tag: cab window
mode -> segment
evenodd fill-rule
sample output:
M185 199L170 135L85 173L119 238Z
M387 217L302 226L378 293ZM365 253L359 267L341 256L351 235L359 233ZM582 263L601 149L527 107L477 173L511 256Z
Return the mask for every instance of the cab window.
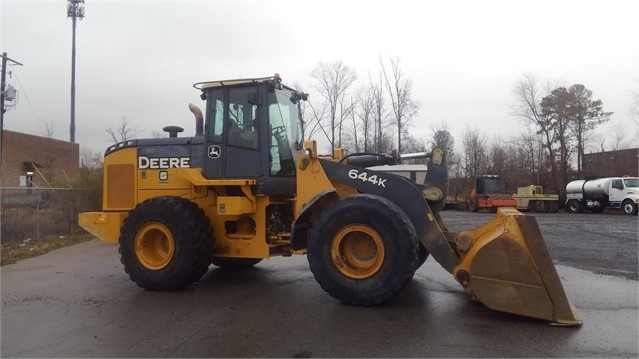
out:
M256 91L252 86L247 88L234 88L229 90L229 100L227 122L227 140L229 145L257 150L258 148L258 140L257 105L249 104L248 97Z
M222 89L216 89L209 92L208 95L210 107L210 113L209 118L213 121L209 121L210 127L206 129L207 135L208 142L218 143L222 143L223 139L224 98L224 93Z

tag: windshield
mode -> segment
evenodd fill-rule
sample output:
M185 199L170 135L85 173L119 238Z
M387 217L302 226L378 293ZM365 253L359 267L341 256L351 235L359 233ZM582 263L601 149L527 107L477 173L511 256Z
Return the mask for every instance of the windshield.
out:
M293 102L291 99L294 92L285 88L284 90L277 90L273 93L269 93L269 114L270 124L273 128L278 127L284 127L289 145L289 147L293 150L301 149L302 143L302 122L298 105L298 101Z
M639 178L631 178L629 179L624 179L625 188L626 187L630 187L639 188Z
M268 93L268 104L269 126L271 134L271 175L278 176L293 176L295 173L294 160L293 152L301 151L303 139L302 123L299 106L299 100L295 100L295 92L289 89L284 88L283 90L277 90Z
M490 179L486 179L485 186L486 184L485 192L488 193L497 193L501 192L500 183L499 179L489 178Z

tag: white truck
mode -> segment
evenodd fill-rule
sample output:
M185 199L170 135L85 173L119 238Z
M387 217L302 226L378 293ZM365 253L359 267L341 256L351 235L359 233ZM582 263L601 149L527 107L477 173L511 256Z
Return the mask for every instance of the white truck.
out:
M637 215L639 204L639 177L610 177L587 180L578 180L570 182L566 186L566 200L565 207L567 211L574 213L580 213L587 210L593 213L601 213L606 208L621 208L624 214Z

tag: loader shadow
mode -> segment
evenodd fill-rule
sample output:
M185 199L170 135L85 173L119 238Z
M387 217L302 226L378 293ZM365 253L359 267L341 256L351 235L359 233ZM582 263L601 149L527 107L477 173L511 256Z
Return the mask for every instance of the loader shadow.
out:
M472 301L467 293L453 283L449 286L442 286L423 277L415 276L402 291L382 304L368 307L361 307L345 304L327 294L315 280L311 272L306 268L300 267L295 270L261 266L259 264L253 267L236 270L211 267L202 279L193 286L186 290L196 290L204 292L217 293L225 292L240 295L258 291L261 299L268 298L294 297L298 301L316 304L321 301L325 308L330 310L333 306L339 313L345 308L369 308L380 311L398 311L406 315L412 316L411 311L433 311L463 318L462 321L481 320L496 322L542 325L546 325L546 321L493 310L479 302Z
M360 307L348 305L332 297L322 289L315 279L307 264L290 264L273 261L269 263L260 263L253 267L241 269L226 269L212 266L206 274L195 284L184 290L188 292L195 292L213 297L223 295L228 298L246 303L256 301L292 299L300 305L328 311L336 308L340 311L345 308L370 308L382 310L392 310L396 308L408 309L428 305L429 299L428 291L424 284L414 279L398 294L384 303L379 305L367 307Z
M314 279L312 274L304 265L271 263L240 270L231 270L211 267L201 280L184 290L173 292L155 292L143 290L128 294L118 312L118 326L137 328L141 322L147 328L161 328L176 323L198 323L197 332L187 333L184 348L202 346L202 351L197 355L220 356L289 357L330 356L342 357L403 356L416 356L416 348L434 346L433 356L451 355L464 357L477 356L479 347L487 357L514 357L526 352L528 356L547 356L537 350L548 347L552 350L561 350L562 346L572 341L577 331L559 329L550 331L544 321L494 311L479 303L473 302L463 290L437 282L437 277L416 276L402 291L382 305L367 307L346 305L326 293ZM244 341L258 343L266 337L270 337L273 345L248 348L234 343L241 337ZM144 335L128 333L130 341L147 340ZM293 334L293 342L289 336L273 336L279 329ZM167 339L164 334L157 334L157 343ZM526 344L524 338L536 344L531 348ZM194 324L180 327L188 331ZM312 338L324 338L318 342Z
M228 269L211 266L204 276L193 285L178 292L151 295L152 292L144 291L140 292L140 297L157 296L167 299L179 297L190 302L189 297L205 298L226 307L262 306L266 303L276 303L289 300L295 300L296 310L321 311L328 319L339 320L344 316L354 318L363 323L381 319L393 321L400 320L407 326L438 325L443 321L453 321L466 328L482 327L494 325L533 326L547 327L547 321L493 310L481 303L472 301L466 292L454 285L443 285L423 276L415 276L402 291L384 303L376 306L363 307L344 304L326 293L315 280L306 264L291 264L272 261L241 269Z

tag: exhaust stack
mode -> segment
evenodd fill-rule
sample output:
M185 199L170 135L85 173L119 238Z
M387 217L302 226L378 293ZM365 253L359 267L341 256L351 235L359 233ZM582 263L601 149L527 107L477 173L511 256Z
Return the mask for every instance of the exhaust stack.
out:
M194 114L196 122L196 136L197 136L203 135L204 131L203 126L204 119L203 121L203 116L202 112L199 107L191 103L189 103L189 110Z

